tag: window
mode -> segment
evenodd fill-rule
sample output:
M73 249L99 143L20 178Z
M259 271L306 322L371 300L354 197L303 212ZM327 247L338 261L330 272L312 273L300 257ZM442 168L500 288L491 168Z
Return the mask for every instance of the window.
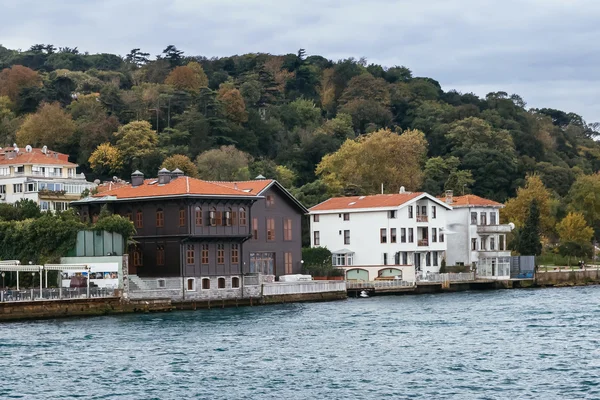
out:
M504 251L505 249L505 237L504 235L500 235L499 238L499 249L500 251Z
M350 244L350 230L344 230L344 244Z
M475 238L471 239L471 249L472 251L476 251L477 249L477 240L478 239Z
M408 218L411 219L413 218L413 206L409 206L408 209Z
M180 208L179 213L179 226L181 227L183 227L187 224L185 223L186 217L186 213L184 208Z
M401 228L401 243L406 243L406 228Z
M285 274L292 274L293 271L292 266L292 254L291 252L287 252L284 254L285 268Z
M216 226L223 226L223 212L221 211L217 211L216 214Z
M217 283L218 281L218 289L225 289L226 285L226 283L225 278L221 277L219 277Z
M408 253L406 252L402 252L402 264L404 265L408 265Z
M349 266L353 265L353 254L351 253L341 253L339 254L333 254L332 257L332 265L335 266Z
M162 209L158 209L156 212L156 227L163 227L164 225L164 213Z
M274 196L270 195L267 195L266 198L266 203L267 207L272 207L274 204Z
M224 244L218 244L217 247L217 264L221 265L224 264L225 257L224 252Z
M156 257L156 265L159 266L164 266L165 256L164 247L163 245L159 245L157 246Z
M202 289L205 290L209 290L210 288L210 279L208 278L203 278L202 281Z
M210 264L209 263L209 245L207 244L202 244L201 251L201 264L206 265Z
M487 225L487 214L485 212L481 212L480 215L481 226L482 225Z
M242 226L246 226L247 222L247 218L246 209L243 207L239 209L239 225Z
M385 228L381 228L380 231L380 243L387 243L387 229Z
M349 221L350 219L350 214L348 213L344 213L343 216L343 220L345 221Z
M426 206L422 206L421 209L422 209L421 214L421 215L426 216L427 214L427 208Z
M239 262L239 245L237 244L232 244L231 247L231 264L238 264Z
M230 207L226 212L225 210L225 216L224 223L225 221L225 226L231 226L232 224L232 211Z
M292 239L292 220L290 219L284 219L284 240L287 241L291 241Z
M388 217L390 219L395 219L396 217L396 210L391 210L390 212L389 210Z
M26 186L26 191L29 192L35 192L36 190L36 186L38 186L34 183L27 183Z
M316 246L320 246L320 232L318 231L314 231L313 234L313 245Z
M471 212L471 225L476 225L477 223L477 213L475 212Z
M396 243L397 241L397 239L396 228L391 228L390 231L390 243Z
M438 252L434 251L432 254L433 262L433 266L438 266Z
M437 242L437 228L432 228L432 242Z
M267 241L274 241L275 239L275 220L272 218L267 218Z
M487 239L486 237L482 237L480 242L481 244L481 250L486 250L487 246Z
M495 225L497 224L496 219L496 213L494 212L490 212L490 225Z
M408 228L408 241L409 243L413 243L414 241L414 229L412 228Z
M136 228L143 228L143 214L142 210L138 210L136 213Z
M216 208L214 207L212 207L209 212L209 220L210 226L216 226Z
M387 253L383 253L383 265L388 265L388 255Z
M195 264L195 250L194 245L187 245L186 256L186 261L188 265L192 265Z
M490 239L490 250L493 251L495 250L495 239L496 238L492 237Z
M186 281L186 290L189 291L194 291L196 290L195 283L195 278L188 278Z
M157 279L157 287L160 288L166 288L166 280L164 279Z
M135 267L139 267L142 266L143 262L143 256L141 250L138 248L136 248L133 253L133 264Z
M258 220L257 218L253 218L252 223L252 237L254 240L258 240Z
M444 234L440 232L439 235L439 242L442 243L444 242Z
M1 168L0 169L0 176L6 176L10 175L10 168L8 167L3 167Z
M13 192L16 193L22 193L23 191L23 184L13 184Z
M319 219L320 215L316 214L314 215L313 216L313 222L319 222Z
M437 208L436 206L432 206L432 217L433 219L437 218Z
M198 226L202 226L203 224L203 217L202 210L200 207L196 207L195 210L195 225Z
M5 194L6 192L6 185L0 185L0 194Z
M426 254L426 266L431 266L431 254L432 253L428 252Z
M232 283L232 288L239 288L240 286L240 281L239 277L232 277L231 281Z

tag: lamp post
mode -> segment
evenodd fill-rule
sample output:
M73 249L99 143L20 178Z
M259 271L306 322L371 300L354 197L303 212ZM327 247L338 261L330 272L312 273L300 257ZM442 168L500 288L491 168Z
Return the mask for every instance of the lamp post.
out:
M86 278L87 284L87 298L91 297L90 296L90 274L91 268L90 266L86 266L87 274L87 280Z
M2 284L3 288L7 287L5 285L5 272L3 272L1 273L2 279Z
M43 299L43 286L42 288L43 280L43 275L42 275L44 267L42 266L44 265L40 265L39 267L40 285L40 299Z
M31 300L34 300L34 286L35 272L32 272L31 275L32 275L32 279L31 294ZM31 262L30 263L31 265Z

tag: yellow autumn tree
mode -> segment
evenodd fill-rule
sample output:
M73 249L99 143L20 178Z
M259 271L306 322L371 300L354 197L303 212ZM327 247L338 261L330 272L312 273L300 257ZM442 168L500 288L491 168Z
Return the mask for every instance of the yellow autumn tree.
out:
M217 98L223 105L225 113L229 119L235 122L240 123L246 122L248 118L243 97L238 89L235 88L232 84L226 83L222 83L219 88Z
M198 176L198 171L196 166L188 156L183 155L179 154L176 154L166 158L162 163L161 168L165 168L171 171L175 170L177 168L184 172L185 175L190 177L197 178Z
M323 180L332 192L338 192L345 187L357 185L365 194L372 194L380 192L381 183L387 193L397 193L400 187L404 186L407 190L416 190L421 186L423 175L422 169L427 151L427 142L422 131L414 130L407 130L400 134L391 131L387 129L382 129L367 135L363 135L355 140L347 139L337 152L324 156L317 167L316 172Z
M97 173L103 175L108 175L120 172L123 166L123 158L119 149L106 142L107 143L100 144L92 154L88 160L92 169Z
M588 255L591 245L591 240L594 234L594 230L587 223L583 214L570 212L564 219L557 224L556 229L560 239L561 245L560 249L563 254L569 256L569 265L571 256L583 256Z
M517 189L517 196L508 200L505 205L505 208L501 210L501 216L505 221L514 223L516 227L521 228L523 227L527 218L531 202L535 199L537 203L540 213L540 227L542 235L548 236L554 231L555 221L553 210L555 206L555 202L550 191L546 188L541 179L538 175L529 175L526 179L525 187Z
M69 142L76 130L76 125L71 115L61 108L60 103L43 103L36 113L28 115L19 129L16 134L17 143L21 146L31 145L35 147L47 146L51 149L60 149Z
M180 90L186 90L198 94L201 88L208 86L208 79L200 64L193 62L186 65L177 67L170 72L165 81L166 84L171 85Z

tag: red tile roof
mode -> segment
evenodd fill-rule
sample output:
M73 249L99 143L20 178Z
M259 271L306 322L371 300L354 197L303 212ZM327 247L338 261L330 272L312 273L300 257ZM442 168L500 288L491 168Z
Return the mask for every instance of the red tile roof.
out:
M96 193L104 193L108 191L114 190L114 189L130 185L128 182L115 182L109 181L111 182L106 182L101 184L96 187Z
M224 196L246 196L251 197L256 195L215 183L184 176L173 180L166 184L162 185L158 185L158 179L145 179L143 185L135 187L128 185L115 188L111 190L100 192L92 197L114 196L118 199L123 199L147 197L160 197L164 196L189 195Z
M458 207L481 206L504 207L503 203L499 203L492 200L486 199L476 195L468 194L469 195L457 196L453 196L452 201L450 204L453 207ZM440 197L440 201L441 200L445 202L445 197Z
M42 165L58 165L76 167L77 165L68 161L68 155L49 150L44 154L40 148L33 148L31 152L26 152L24 148L20 148L16 158L9 159L5 156L7 152L11 152L15 149L12 147L8 147L0 149L0 165L11 165L15 164L22 165L29 164Z
M249 191L249 193L257 194L264 190L267 187L272 184L274 180L270 179L260 179L262 180L240 181L235 181L231 182L227 181L210 181L213 183L231 188L240 190L245 191Z
M309 211L323 211L334 210L374 208L394 207L399 206L424 194L424 192L416 192L412 193L382 194L367 196L335 197L327 200L309 209Z

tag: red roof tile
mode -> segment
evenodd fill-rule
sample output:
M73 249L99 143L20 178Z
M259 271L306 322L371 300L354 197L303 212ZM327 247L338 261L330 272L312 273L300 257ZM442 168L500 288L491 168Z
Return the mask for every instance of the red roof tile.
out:
M492 200L486 199L476 195L468 194L469 195L457 196L453 196L452 201L450 204L453 207L458 207L481 206L485 206L504 207L503 203L499 203ZM440 197L440 200L445 201L445 197Z
M424 194L424 192L416 192L412 193L382 194L367 196L335 197L327 200L309 209L309 211L321 211L334 210L374 208L393 207L399 206Z
M257 194L264 190L268 186L274 181L271 179L260 179L262 180L240 181L231 181L233 182L225 181L210 181L213 183L231 188L240 190L245 191L249 191L249 193Z
M162 185L158 185L158 179L146 179L143 185L135 187L128 185L99 193L92 197L114 196L118 199L122 199L148 197L155 197L185 195L230 196L255 196L255 194L234 189L214 183L184 176L170 181L169 183Z
M6 153L14 151L14 147L0 148L0 165L11 165L15 164L22 165L29 164L42 165L58 165L76 167L77 165L68 161L68 155L48 150L45 155L40 148L33 148L31 152L26 152L24 148L20 148L16 157L11 159L6 158Z

